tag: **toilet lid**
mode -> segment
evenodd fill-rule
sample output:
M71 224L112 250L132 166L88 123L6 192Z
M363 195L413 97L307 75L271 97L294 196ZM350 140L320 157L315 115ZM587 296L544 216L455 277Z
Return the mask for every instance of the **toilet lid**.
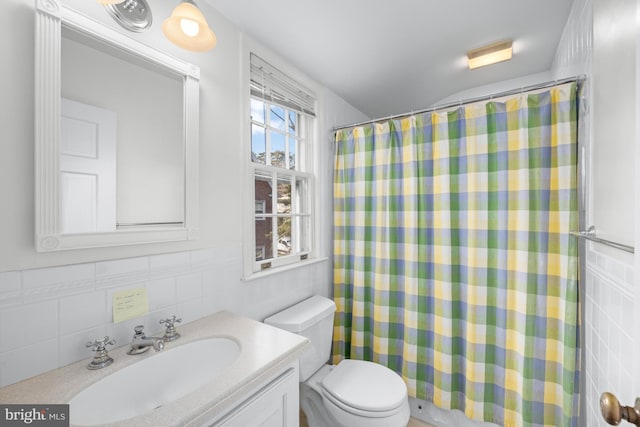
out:
M386 367L372 362L346 359L340 362L322 381L323 390L334 400L348 407L369 412L386 412L399 408L407 398L407 390L406 385L400 376L393 371Z

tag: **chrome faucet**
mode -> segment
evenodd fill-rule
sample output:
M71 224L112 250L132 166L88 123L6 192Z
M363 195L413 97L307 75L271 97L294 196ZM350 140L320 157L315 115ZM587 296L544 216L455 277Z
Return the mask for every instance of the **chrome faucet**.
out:
M93 342L89 342L85 345L96 353L92 361L86 368L90 370L94 370L101 369L112 364L114 360L108 355L107 348L106 350L107 345L114 345L116 340L112 339L110 340L108 336L106 336L102 339Z
M133 328L135 332L132 339L131 347L127 353L131 355L135 355L143 353L147 351L152 347L157 351L161 351L164 347L164 342L162 338L154 337L147 337L144 332L144 325L139 325Z
M181 335L176 330L175 324L182 322L182 318L176 318L176 315L173 315L172 318L163 319L158 322L161 324L165 324L166 330L164 335L162 338L164 342L170 342L180 338Z

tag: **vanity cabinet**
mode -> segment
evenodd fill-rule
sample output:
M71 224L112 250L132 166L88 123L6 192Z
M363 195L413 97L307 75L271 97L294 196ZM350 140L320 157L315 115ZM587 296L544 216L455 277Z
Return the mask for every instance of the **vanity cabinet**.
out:
M290 365L278 375L271 378L252 390L245 399L241 399L239 403L231 410L213 422L205 424L214 427L299 427L299 386L298 369L297 362Z
M163 353L157 354L151 352L141 356L130 356L126 345L113 349L110 354L116 362L103 369L87 370L88 360L83 360L0 389L0 403L5 404L70 404L71 419L82 407L88 417L80 422L71 421L72 425L108 425L114 427L148 426L223 427L299 427L299 374L298 359L308 345L308 339L248 318L222 311L181 326L179 340L166 343ZM81 394L97 393L96 386L102 395L80 404L75 400ZM207 375L205 364L214 364L213 377L206 376L205 385L199 380ZM105 423L104 409L113 420ZM204 349L211 344L216 354Z

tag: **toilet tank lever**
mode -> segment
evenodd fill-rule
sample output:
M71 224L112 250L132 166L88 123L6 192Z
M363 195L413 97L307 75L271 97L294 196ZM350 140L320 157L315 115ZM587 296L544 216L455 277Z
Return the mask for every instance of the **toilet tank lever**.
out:
M630 423L640 427L640 398L636 398L634 407L626 406L622 406L616 397L616 396L609 392L606 392L601 395L600 402L601 413L606 422L611 425L618 425L623 418Z

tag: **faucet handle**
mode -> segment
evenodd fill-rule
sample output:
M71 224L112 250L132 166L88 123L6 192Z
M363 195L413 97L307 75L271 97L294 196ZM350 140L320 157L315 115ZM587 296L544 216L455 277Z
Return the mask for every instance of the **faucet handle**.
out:
M140 335L144 336L144 325L138 325L134 327L134 331L135 335L140 336Z
M163 337L163 341L168 342L178 339L181 335L176 331L175 324L182 322L182 318L176 318L176 315L173 315L172 318L163 319L158 322L161 324L165 324L166 329L165 333Z
M175 323L181 323L182 321L182 319L180 318L176 318L176 315L173 315L171 318L163 319L160 320L159 323L162 324L164 323L167 328L172 327L173 327Z
M108 354L106 347L108 345L114 345L116 341L114 339L110 339L106 336L102 339L98 339L93 342L89 342L85 345L96 353L93 359L87 367L87 369L94 370L103 368L112 364L114 360Z
M98 339L93 342L88 342L86 345L87 348L91 348L91 350L97 352L106 351L106 346L109 345L114 345L116 342L114 338L110 340L108 336L106 336L102 339Z

